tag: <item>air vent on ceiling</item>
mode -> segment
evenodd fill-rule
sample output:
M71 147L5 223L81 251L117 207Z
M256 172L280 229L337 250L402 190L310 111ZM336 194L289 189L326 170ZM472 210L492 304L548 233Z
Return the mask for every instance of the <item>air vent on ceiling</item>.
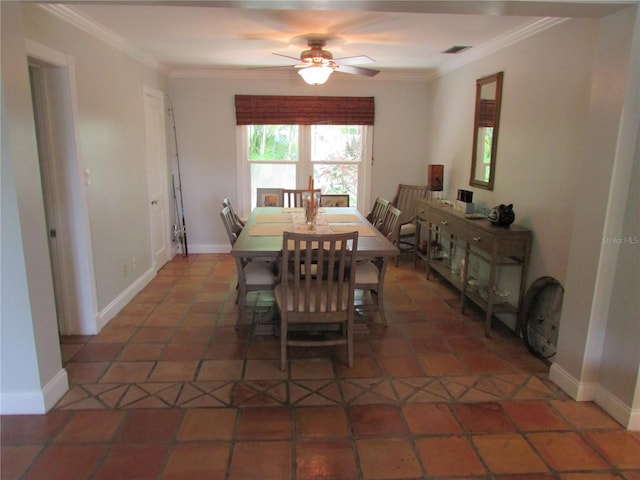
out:
M457 54L461 52L470 48L472 47L470 46L464 46L455 45L442 52L442 53L449 54Z

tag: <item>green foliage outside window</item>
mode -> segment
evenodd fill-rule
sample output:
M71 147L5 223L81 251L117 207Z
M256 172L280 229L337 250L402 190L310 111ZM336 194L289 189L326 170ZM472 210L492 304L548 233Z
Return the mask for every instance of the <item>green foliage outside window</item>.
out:
M295 125L253 125L249 127L249 160L254 161L296 161L298 158L298 127Z

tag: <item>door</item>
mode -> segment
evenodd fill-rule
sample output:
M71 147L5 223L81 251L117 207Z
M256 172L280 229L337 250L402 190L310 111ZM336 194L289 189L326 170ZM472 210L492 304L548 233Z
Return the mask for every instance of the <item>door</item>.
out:
M171 257L171 239L168 215L167 161L164 113L164 94L147 86L143 87L146 140L146 162L150 215L150 224L152 255L152 262L157 272Z

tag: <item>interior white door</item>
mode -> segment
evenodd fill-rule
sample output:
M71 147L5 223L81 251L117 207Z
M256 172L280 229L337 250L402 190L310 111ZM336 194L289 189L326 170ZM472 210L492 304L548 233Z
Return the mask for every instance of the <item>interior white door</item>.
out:
M167 163L164 108L164 97L163 93L145 86L143 90L144 100L146 140L146 161L149 198L151 242L154 268L158 271L170 258L171 250L171 234L169 225L167 183Z

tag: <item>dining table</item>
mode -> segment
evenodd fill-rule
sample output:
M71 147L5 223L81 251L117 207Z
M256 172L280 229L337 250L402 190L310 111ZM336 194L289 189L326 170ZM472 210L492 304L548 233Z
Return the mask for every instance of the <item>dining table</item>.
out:
M312 230L305 220L304 210L300 208L266 207L256 207L252 212L231 250L233 256L245 258L277 258L281 255L282 249L283 233L288 232L322 234L341 233L355 231L359 232L356 257L367 258L382 258L386 260L393 258L399 254L398 248L382 234L354 207L319 207L315 224Z
M360 259L378 258L387 263L399 254L399 249L354 207L320 207L317 211L315 224L311 226L306 221L304 208L266 207L256 207L252 211L231 250L232 256L248 259L271 259L276 260L281 256L283 244L283 232L323 234L340 233L358 231L358 237L356 257ZM272 320L267 319L264 325L256 325L255 334L273 333ZM354 328L356 333L368 330L365 325L358 321Z

